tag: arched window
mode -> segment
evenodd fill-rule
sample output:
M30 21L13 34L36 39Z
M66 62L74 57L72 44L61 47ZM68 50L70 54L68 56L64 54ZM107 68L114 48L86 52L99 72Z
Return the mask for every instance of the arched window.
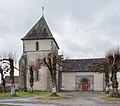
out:
M40 80L39 71L40 70L35 70L35 81L39 81Z

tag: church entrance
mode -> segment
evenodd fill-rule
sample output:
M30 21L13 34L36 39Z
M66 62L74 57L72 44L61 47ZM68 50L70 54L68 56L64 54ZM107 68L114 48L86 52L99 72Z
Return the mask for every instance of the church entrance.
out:
M82 91L88 91L88 86L89 88L88 84L88 81L89 80L85 79L81 81L82 89Z
M80 75L76 76L75 82L76 80L75 90L78 91L93 91L94 89L94 76L92 75Z

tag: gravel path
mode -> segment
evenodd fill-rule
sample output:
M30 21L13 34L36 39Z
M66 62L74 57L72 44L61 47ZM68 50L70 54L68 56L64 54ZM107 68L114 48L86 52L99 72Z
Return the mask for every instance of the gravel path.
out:
M108 101L100 98L101 94L102 93L96 92L67 92L60 95L68 96L66 97L68 98L60 99L40 99L40 97L30 97L18 98L4 99L0 99L0 103L13 104L19 105L22 106L120 106L120 101Z

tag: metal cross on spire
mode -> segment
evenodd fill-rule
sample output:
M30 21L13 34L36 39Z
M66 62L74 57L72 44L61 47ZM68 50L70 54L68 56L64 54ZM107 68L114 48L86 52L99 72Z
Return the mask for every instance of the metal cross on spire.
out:
M42 15L44 18L44 7L42 5Z

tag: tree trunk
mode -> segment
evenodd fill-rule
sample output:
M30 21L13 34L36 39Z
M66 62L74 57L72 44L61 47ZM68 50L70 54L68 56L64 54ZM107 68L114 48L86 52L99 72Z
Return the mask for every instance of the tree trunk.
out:
M52 82L52 87L53 85L52 90L52 94L49 96L58 96L57 93L56 81L54 79Z
M1 75L2 83L2 91L4 94L5 90L5 81L4 76L2 71Z
M32 85L31 88L31 92L34 92L33 87Z
M33 86L32 88L32 93L33 91Z
M112 80L112 89L113 87L112 92L110 96L112 97L119 98L120 96L119 92L118 91L118 87L117 76L117 72L113 70L112 73L111 82Z
M115 88L114 87L110 96L116 98L120 98L120 95L117 89Z
M109 93L110 91L110 87L106 85L106 93Z
M5 93L5 86L2 85L2 92Z
M11 96L15 96L16 94L15 90L15 86L12 82L11 85Z
M106 88L106 93L109 93L110 92L110 88L109 79L109 75L108 66L105 70L105 76Z
M15 96L16 94L15 90L14 77L14 63L13 59L9 59L11 71L10 72L11 82L12 80L11 85L11 96Z

